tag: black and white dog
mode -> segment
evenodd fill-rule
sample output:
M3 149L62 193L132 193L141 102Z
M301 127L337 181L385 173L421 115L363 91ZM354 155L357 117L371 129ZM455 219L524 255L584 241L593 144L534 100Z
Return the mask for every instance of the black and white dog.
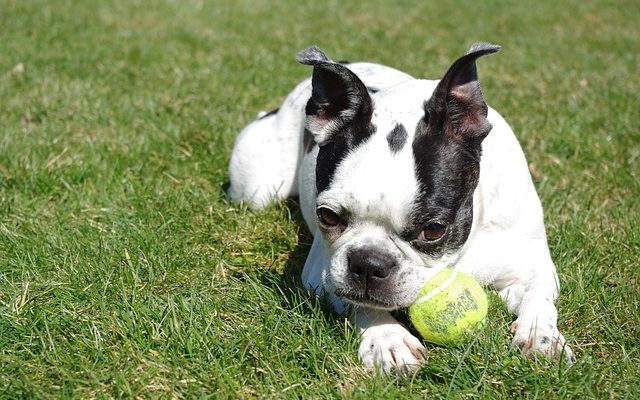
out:
M229 198L260 208L289 196L299 195L302 213L315 238L301 276L308 290L327 295L339 313L352 304L352 320L363 336L358 353L365 366L372 369L413 371L424 361L424 345L389 313L411 305L424 281L448 265L472 274L484 285L492 285L517 318L513 324L514 342L526 355L566 356L571 363L575 358L558 329L555 302L559 289L555 268L548 249L541 205L532 181L523 152L509 125L498 113L486 105L479 86L475 63L479 57L499 51L499 46L478 42L463 56L454 62L440 81L415 79L393 68L370 63L336 64L315 46L301 52L297 58L300 63L313 66L313 77L302 82L291 92L277 112L261 115L240 133L231 157Z

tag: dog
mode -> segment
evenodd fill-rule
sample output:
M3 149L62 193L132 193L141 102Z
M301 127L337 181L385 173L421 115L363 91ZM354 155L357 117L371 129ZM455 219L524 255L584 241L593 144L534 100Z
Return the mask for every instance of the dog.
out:
M493 286L510 311L517 316L512 325L513 343L528 356L566 357L570 364L576 359L558 329L555 302L559 292L557 273L548 248L541 204L533 184L525 157L513 131L501 115L486 105L478 80L476 61L480 57L497 52L500 46L479 42L471 46L468 52L455 61L440 80L418 80L396 69L372 63L334 62L315 45L297 54L297 62L314 67L312 77L297 85L278 110L260 115L238 135L230 160L228 197L258 209L291 196L298 196L303 217L314 239L302 272L302 282L309 291L326 297L339 313L349 310L351 319L361 336L358 354L365 367L373 371L412 373L425 361L425 347L390 312L411 306L424 282L447 266L472 274L481 284Z

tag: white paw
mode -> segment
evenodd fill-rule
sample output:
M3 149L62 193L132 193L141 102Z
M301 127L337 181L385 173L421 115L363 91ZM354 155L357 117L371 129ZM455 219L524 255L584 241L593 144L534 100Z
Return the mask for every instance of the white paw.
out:
M564 356L569 364L573 364L576 360L572 350L554 324L541 325L534 322L524 322L519 319L512 323L511 329L514 334L513 342L521 351L525 356L532 357L539 355L551 358L557 358Z
M426 357L426 351L420 340L412 335L401 325L396 323L380 325L368 328L362 334L362 340L359 349L358 354L365 367L372 372L379 370L386 375L393 373L398 373L406 375L418 370Z

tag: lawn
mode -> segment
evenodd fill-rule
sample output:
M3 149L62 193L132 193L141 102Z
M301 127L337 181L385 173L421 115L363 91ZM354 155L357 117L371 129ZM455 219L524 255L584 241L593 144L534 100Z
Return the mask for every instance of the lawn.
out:
M335 1L191 0L122 1L0 0L0 398L202 398L640 398L640 77L640 4L637 0L512 2L370 1L365 4ZM508 119L524 147L543 204L551 249L560 274L559 325L579 359L572 368L556 361L523 359L511 346L509 328L512 319L495 294L490 294L490 324L475 340L461 348L428 347L428 364L408 379L368 377L356 358L358 336L350 324L298 288L297 277L311 242L293 200L256 213L226 201L223 193L230 153L236 133L261 110L276 108L290 89L311 71L293 61L296 51L316 43L337 59L368 60L389 64L416 76L436 78L477 39L502 44L503 52L479 61L479 73L487 101Z

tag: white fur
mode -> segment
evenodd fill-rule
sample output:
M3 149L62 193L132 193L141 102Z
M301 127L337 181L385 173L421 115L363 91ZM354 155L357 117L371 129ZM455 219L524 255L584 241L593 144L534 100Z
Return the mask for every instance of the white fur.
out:
M381 90L372 96L375 107L372 121L378 131L346 157L336 170L330 188L316 198L315 162L318 148L305 155L301 144L305 121L304 108L310 94L310 80L304 80L286 99L278 114L255 121L246 127L237 139L230 163L230 198L246 201L255 208L261 208L276 200L299 193L303 216L315 238L301 277L306 287L319 295L326 291L338 312L345 310L344 302L332 294L341 289L348 273L346 251L366 243L394 255L405 274L398 282L389 309L409 306L414 301L424 281L448 265L472 274L483 284L494 286L510 311L518 316L513 325L514 342L526 354L557 356L562 352L571 360L573 355L557 328L557 312L554 304L559 292L558 279L548 249L541 205L532 182L522 150L510 127L495 110L489 109L488 119L494 128L484 141L479 183L474 195L474 220L468 240L459 252L435 259L424 256L398 237L398 231L403 227L418 189L411 146L415 127L423 112L422 104L435 88L437 81L415 80L396 70L373 64L363 63L348 65L367 85ZM424 359L422 345L385 310L356 306L353 321L363 334L359 355L367 368L379 367L387 373L396 368L406 371L415 369ZM359 216L357 222L335 240L326 240L318 228L315 212L317 205L342 206ZM399 122L407 128L409 139L401 151L395 154L389 151L386 135Z

